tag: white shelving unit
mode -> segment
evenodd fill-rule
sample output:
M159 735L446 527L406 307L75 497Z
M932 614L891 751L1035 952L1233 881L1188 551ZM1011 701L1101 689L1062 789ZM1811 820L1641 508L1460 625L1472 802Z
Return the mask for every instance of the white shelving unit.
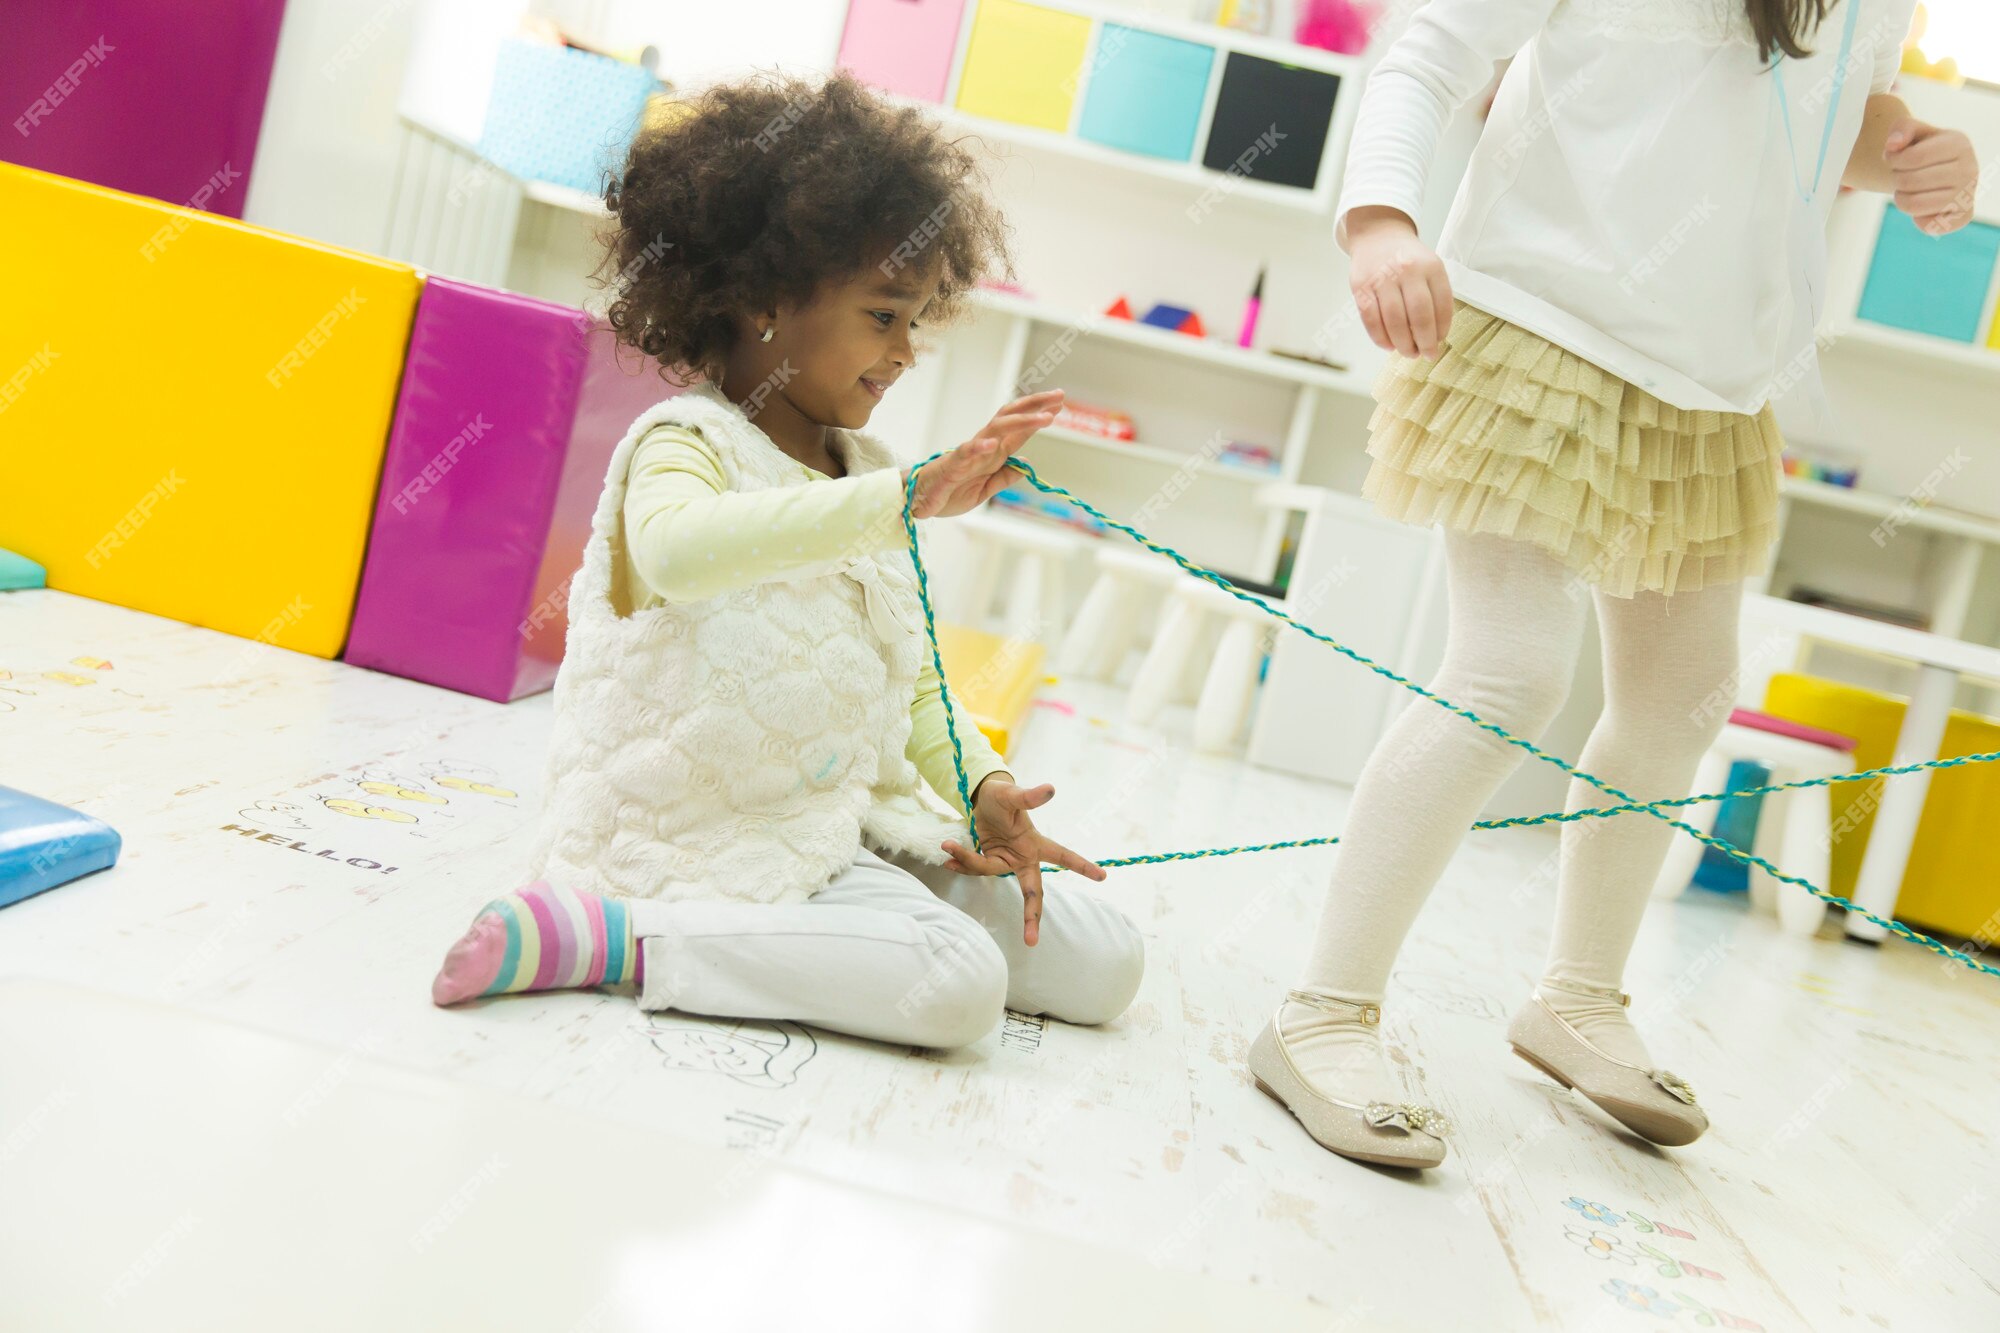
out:
M980 0L967 0L942 101L911 103L971 131L1020 146L1054 152L1113 169L1178 182L1197 190L1222 189L1231 198L1313 216L1330 211L1358 103L1363 59L1220 26L1180 22L1082 0L1033 0L1037 7L1089 18L1092 25L1064 131L1060 132L965 112L956 105ZM1225 65L1231 52L1338 77L1339 86L1312 190L1257 181L1252 174L1207 168L1199 159L1210 133ZM1209 47L1216 50L1193 140L1194 160L1177 161L1130 152L1078 137L1092 73L1104 60L1101 44L1107 24Z
M1113 457L1151 474L1184 471L1209 483L1249 483L1241 496L1246 521L1256 526L1256 543L1250 559L1234 572L1268 583L1275 575L1291 510L1252 505L1254 486L1298 484L1323 393L1369 396L1369 380L1359 374L1100 315L1077 315L1013 295L982 290L972 297L979 321L1003 320L1002 353L994 367L996 402L1008 401L1017 394L1034 361L1034 347L1066 345L1064 357L1095 345L1164 361L1159 373L1167 382L1196 368L1243 383L1246 394L1263 394L1266 420L1280 406L1284 432L1277 448L1278 468L1269 470L1231 464L1202 447L1172 447L1149 440L1148 413L1143 404L1109 401L1104 405L1134 410L1141 437L1128 443L1059 427L1038 433L1036 442ZM1088 402L1093 393L1086 389L1073 396ZM1064 378L1058 371L1047 382Z

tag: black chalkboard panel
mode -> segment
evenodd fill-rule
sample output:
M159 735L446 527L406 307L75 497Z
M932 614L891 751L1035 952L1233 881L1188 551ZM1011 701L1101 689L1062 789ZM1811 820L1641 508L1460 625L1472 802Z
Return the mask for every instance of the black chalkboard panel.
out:
M1315 186L1340 82L1339 76L1232 51L1227 57L1202 161L1210 169L1227 171L1234 168L1251 179L1310 190Z

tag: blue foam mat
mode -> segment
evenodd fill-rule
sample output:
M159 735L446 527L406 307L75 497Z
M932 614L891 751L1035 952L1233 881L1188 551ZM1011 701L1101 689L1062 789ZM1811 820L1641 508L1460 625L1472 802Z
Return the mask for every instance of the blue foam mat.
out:
M117 832L94 817L8 787L0 786L0 908L115 864L123 842Z

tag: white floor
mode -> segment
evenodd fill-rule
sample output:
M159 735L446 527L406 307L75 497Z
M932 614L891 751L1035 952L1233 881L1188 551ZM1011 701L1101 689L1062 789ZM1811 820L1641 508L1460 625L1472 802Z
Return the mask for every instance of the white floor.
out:
M120 866L0 911L0 977L52 978L313 1043L335 1061L389 1065L566 1110L576 1126L630 1125L634 1153L663 1133L750 1171L792 1168L989 1228L1103 1254L1108 1283L1142 1274L1242 1293L1242 1316L1307 1303L1320 1329L1642 1329L1665 1324L1779 1330L1963 1330L2000 1328L1999 984L1912 948L1787 938L1735 898L1700 891L1654 908L1627 982L1655 1054L1696 1084L1716 1128L1684 1151L1648 1148L1514 1059L1500 1034L1540 962L1553 892L1553 836L1538 829L1473 835L1404 951L1387 1010L1417 1093L1459 1124L1447 1166L1416 1179L1326 1155L1247 1080L1241 1055L1304 954L1331 848L1118 870L1102 888L1143 924L1151 955L1139 1001L1121 1022L1093 1031L1016 1018L967 1053L912 1053L784 1025L734 1025L640 1013L621 996L558 993L437 1011L426 993L440 954L483 901L515 884L541 782L547 699L503 707L52 592L0 593L0 782L106 817L126 838ZM1149 733L1122 724L1114 691L1064 682L1048 687L1013 760L1023 779L1057 784L1042 824L1093 857L1274 840L1338 831L1345 792L1183 751L1184 715ZM0 1294L9 1287L5 1239L34 1216L7 1176L54 1139L46 1051L27 1083L0 1070ZM62 1168L76 1194L116 1208L123 1159L81 1151ZM799 1237L772 1220L765 1251L741 1256L746 1283L788 1271ZM993 1283L1079 1281L1044 1271L999 1247ZM875 1276L894 1286L919 1259L889 1229ZM982 1298L970 1292L923 1327L981 1327ZM78 1076L115 1056L78 1038ZM131 1250L101 1256L96 1273L130 1272ZM1191 1299L1177 1326L1218 1326ZM679 1209L670 1188L647 1211L665 1220Z

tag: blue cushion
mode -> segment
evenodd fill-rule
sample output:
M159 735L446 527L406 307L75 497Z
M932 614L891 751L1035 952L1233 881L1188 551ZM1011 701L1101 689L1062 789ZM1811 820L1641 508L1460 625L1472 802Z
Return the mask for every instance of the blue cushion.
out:
M116 862L121 845L120 835L100 820L8 787L0 786L0 908L98 870L108 868Z
M1213 47L1106 22L1102 26L1076 134L1082 138L1139 154L1183 162L1190 160L1216 52Z
M1906 213L1887 206L1859 308L1861 319L1971 344L1979 338L1979 322L2000 250L2000 227L1978 221L1943 237L1925 234Z

